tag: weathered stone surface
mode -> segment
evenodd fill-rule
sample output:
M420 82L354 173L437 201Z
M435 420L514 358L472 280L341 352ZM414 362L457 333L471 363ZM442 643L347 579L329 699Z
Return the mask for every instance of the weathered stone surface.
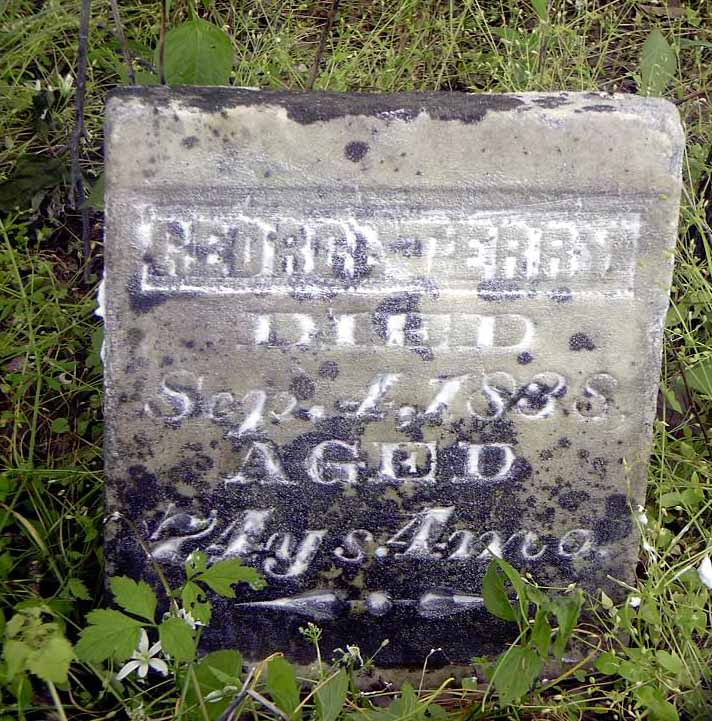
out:
M236 644L253 659L279 649L304 662L311 654L298 629L311 619L324 629L324 653L353 642L371 654L385 637L392 642L378 655L381 665L419 665L433 647L444 651L430 662L467 662L474 654L498 650L511 631L487 613L480 598L482 575L492 554L500 554L544 583L616 590L608 576L631 580L639 546L631 508L642 502L678 209L682 137L674 106L659 100L594 94L341 96L227 90L122 90L108 101L106 227L108 511L121 511L138 526L156 561L178 577L183 559L196 548L216 559L238 555L262 570L270 584L261 593L243 589L236 601L218 601L217 619L204 636L207 647ZM154 576L127 523L111 529L107 549L109 573Z

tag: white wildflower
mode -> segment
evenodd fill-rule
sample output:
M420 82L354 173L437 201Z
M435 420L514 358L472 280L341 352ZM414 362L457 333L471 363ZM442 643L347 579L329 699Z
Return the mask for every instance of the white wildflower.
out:
M712 590L712 561L708 555L703 558L703 559L699 566L697 571L699 577L702 582L708 589Z
M148 636L145 630L141 628L141 635L137 649L134 652L131 659L121 668L116 677L117 680L122 680L135 670L140 678L145 678L149 670L152 669L163 675L168 675L168 668L166 663L163 659L155 657L161 652L161 644L159 640L149 648L149 641Z
M178 617L182 619L190 628L194 630L198 626L204 625L203 623L195 619L190 612L184 609L180 609L178 613Z
M632 595L628 600L628 604L633 608L638 608L641 604L642 600L640 596Z
M648 526L648 520L647 515L643 506L638 504L636 516L638 521L641 526Z

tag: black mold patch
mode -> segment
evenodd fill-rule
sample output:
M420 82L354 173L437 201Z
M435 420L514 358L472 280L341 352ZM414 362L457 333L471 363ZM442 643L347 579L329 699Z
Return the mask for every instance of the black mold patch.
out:
M614 106L602 104L603 105L595 105L583 106L583 111L596 112L615 112L618 110Z
M579 332L572 335L569 340L569 349L572 351L580 351L582 350L593 351L596 347L594 343L588 335Z
M189 149L193 148L193 147L199 143L198 137L194 136L189 136L182 139L181 144L185 147Z
M344 149L344 154L347 159L355 163L360 162L365 157L369 150L368 144L362 141L352 141L347 144Z

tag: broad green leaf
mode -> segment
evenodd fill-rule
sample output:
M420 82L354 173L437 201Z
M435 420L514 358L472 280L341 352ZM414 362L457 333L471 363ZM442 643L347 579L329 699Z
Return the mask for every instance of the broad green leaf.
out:
M659 96L663 94L676 70L676 55L659 29L654 29L647 38L643 46L640 64L640 75L641 81L640 94L648 96Z
M183 587L181 591L181 598L184 610L191 614L193 619L207 626L210 622L212 613L211 604L207 601L206 592L197 584L189 580Z
M141 622L118 611L110 609L98 609L90 612L86 617L90 625L81 631L80 638L75 648L78 659L91 663L98 663L113 657L117 662L122 662L132 655L138 644L141 626Z
M104 210L105 178L103 171L95 181L88 196L82 205L82 208L93 208L97 210Z
M227 685L239 686L242 669L242 658L238 651L232 650L220 650L206 655L195 667L195 674L203 700L208 694L222 691ZM216 721L227 708L233 696L227 694L225 698L205 704L210 721ZM202 714L198 707L199 702L194 685L189 683L186 699L188 706L196 708L195 718L204 721Z
M679 715L675 706L668 702L664 694L661 689L649 685L640 687L634 691L636 697L640 704L648 710L651 721L679 721Z
M233 50L230 38L222 29L213 24L199 18L194 18L170 30L165 36L165 74L167 83L173 85L228 85L233 64Z
M31 647L23 641L12 639L8 639L3 646L3 656L6 666L7 679L11 681L26 668L26 660L32 651Z
M548 0L532 0L532 5L539 18L541 22L547 22L549 17L548 8Z
M195 656L196 649L192 629L185 621L180 618L174 617L169 617L159 625L158 631L162 650L177 661L185 661L192 660Z
M617 673L622 659L621 659L610 652L603 652L596 660L594 664L596 670L606 675L612 675Z
M707 358L694 366L685 372L685 377L689 386L700 393L705 395L712 396L712 358Z
M489 565L485 574L482 585L482 594L485 606L490 613L497 617L507 621L515 622L517 619L517 614L510 602L505 588L503 575L496 560L493 560Z
M279 708L291 717L299 703L299 687L297 682L295 666L282 657L276 657L268 662L266 685L272 699ZM301 719L301 712L293 717Z
M531 631L531 640L537 650L542 657L546 657L549 652L552 630L551 626L548 621L547 614L543 608L538 608Z
M127 577L121 576L111 578L110 585L116 602L126 611L152 622L155 616L157 601L155 593L145 581L136 581Z
M563 656L566 646L575 627L578 620L583 600L583 595L579 589L574 595L555 599L552 608L556 616L559 627L554 643L553 650L554 655L559 659Z
M70 429L69 423L67 418L61 417L54 419L51 425L51 432L58 434L62 434L68 432Z
M686 668L680 656L674 653L661 649L656 651L656 660L661 667L678 677L682 676L686 674Z
M319 687L315 694L319 721L335 721L341 712L344 704L349 687L349 676L345 669L340 669L338 673L327 681L324 685Z
M190 579L197 574L202 573L207 570L208 564L208 557L205 552L196 550L190 553L187 558L184 565L187 577Z
M60 635L55 635L45 642L41 648L35 649L27 658L26 664L29 671L44 681L60 684L66 683L68 679L68 670L74 655L71 643Z
M72 597L81 600L90 600L91 596L86 586L83 581L77 578L70 578L67 583L68 590Z
M504 705L510 704L518 700L529 691L542 669L543 661L535 651L526 647L515 646L510 648L507 652L500 657L493 678L493 682L499 696L500 701Z
M249 566L243 566L241 561L238 557L217 562L203 573L199 574L195 579L205 583L215 592L224 597L235 598L235 593L231 586L236 583L246 582L255 590L263 588L265 584L264 580L257 570Z

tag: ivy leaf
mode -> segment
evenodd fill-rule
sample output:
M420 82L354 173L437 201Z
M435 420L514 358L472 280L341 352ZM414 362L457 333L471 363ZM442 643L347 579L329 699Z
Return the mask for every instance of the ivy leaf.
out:
M347 672L342 668L335 676L330 679L322 686L318 687L316 694L316 701L318 712L318 717L320 721L335 721L341 712L345 701L349 686L349 678Z
M529 690L540 673L544 662L535 651L526 647L515 646L510 648L506 653L501 656L494 673L493 681L502 704L506 705L516 702Z
M141 627L141 622L118 611L110 609L98 609L90 612L86 617L90 625L82 631L75 650L79 659L89 663L99 663L108 659L112 658L121 663L133 654L138 645Z
M497 561L493 560L489 565L485 574L482 585L482 594L485 606L490 613L499 618L508 621L515 622L517 619L517 614L515 609L510 603L504 583L504 578Z
M282 657L276 657L269 661L266 685L271 697L277 706L291 717L299 703L299 688L296 677L295 666ZM293 717L298 719L302 717L300 713Z
M130 578L122 576L112 578L110 582L111 589L116 601L125 611L138 616L150 622L154 621L157 602L156 595L150 586L144 581L137 582Z
M162 650L177 661L187 661L192 660L195 656L195 643L192 630L188 624L182 619L175 617L170 617L159 625L158 629Z
M198 575L195 580L199 580L205 583L216 593L224 597L235 598L235 593L231 586L236 583L246 582L256 591L265 586L264 580L257 570L248 566L244 566L238 557L217 562L206 571Z
M643 45L640 64L640 73L641 81L640 94L648 96L659 96L663 94L676 70L677 63L675 54L660 30L654 29L650 34Z
M74 658L74 653L71 643L61 635L55 635L45 642L41 648L35 649L28 656L26 660L27 669L45 682L63 684L67 682L69 666Z
M222 29L211 23L196 17L171 29L165 36L165 74L167 83L173 85L228 85L233 64L233 50L230 38Z

